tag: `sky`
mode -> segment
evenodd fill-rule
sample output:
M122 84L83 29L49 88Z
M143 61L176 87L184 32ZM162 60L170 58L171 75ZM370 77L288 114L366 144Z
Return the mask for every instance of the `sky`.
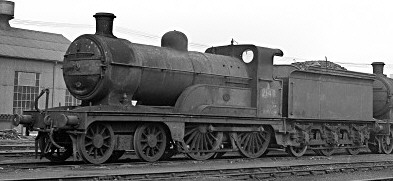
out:
M258 46L281 49L284 53L284 58L275 58L275 63L279 64L313 60L324 60L326 55L328 61L336 62L350 70L368 73L372 73L371 62L385 62L385 74L393 74L393 1L386 0L295 0L265 0L164 0L69 0L65 1L43 0L13 0L15 4L15 19L10 21L11 26L16 27L62 34L71 41L82 34L93 34L95 30L95 20L92 16L98 12L108 12L116 15L114 22L114 35L120 38L125 38L132 42L160 46L160 38L164 33L174 30L181 31L186 34L190 44L189 51L204 51L207 47L226 45L233 39L239 44L254 44Z

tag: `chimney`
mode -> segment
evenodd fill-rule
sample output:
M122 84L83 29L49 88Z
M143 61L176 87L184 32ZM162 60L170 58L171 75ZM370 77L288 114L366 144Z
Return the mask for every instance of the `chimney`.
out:
M9 19L10 20L14 18L14 9L15 3L11 1L0 0L0 29L6 30L11 28L9 23Z
M376 74L382 74L383 76L384 65L386 65L382 62L374 62L371 64L373 67L373 73Z
M113 21L116 17L114 14L110 13L96 13L93 17L97 18L96 19L96 35L100 35L110 37L116 38L113 34Z

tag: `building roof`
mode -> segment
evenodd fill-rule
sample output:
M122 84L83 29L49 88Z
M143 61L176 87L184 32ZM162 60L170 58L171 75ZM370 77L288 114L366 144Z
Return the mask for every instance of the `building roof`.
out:
M15 28L9 27L11 28L1 29L0 27L0 56L13 57L19 58L39 60L50 61L63 61L63 58L66 51L71 42L61 34L57 34L37 31Z

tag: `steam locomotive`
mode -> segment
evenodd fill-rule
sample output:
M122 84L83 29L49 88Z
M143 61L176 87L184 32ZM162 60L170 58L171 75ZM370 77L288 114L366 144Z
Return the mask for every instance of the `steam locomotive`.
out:
M81 158L86 162L98 164L116 160L129 150L133 150L141 160L152 162L182 153L195 160L204 160L221 156L227 152L238 152L245 157L254 158L261 157L273 148L285 149L290 155L300 157L308 150L312 150L319 155L331 155L338 149L345 149L350 154L358 154L362 148L368 147L374 153L391 153L393 148L393 136L390 121L392 117L392 95L393 81L384 75L382 62L373 62L374 74L369 74L334 68L327 62L315 62L316 65L299 66L293 65L273 65L274 56L284 56L281 50L248 45L232 45L208 48L205 53L188 51L188 41L186 36L178 31L167 32L162 38L160 47L138 44L114 36L112 31L114 15L110 13L96 13L96 33L82 35L72 42L64 56L63 75L67 88L73 96L82 101L81 106L68 106L40 109L37 102L44 96L48 97L49 91L45 88L36 99L36 110L26 111L21 115L15 115L14 125L24 124L28 129L39 131L36 141L36 147L41 150L41 156L53 161L63 161L72 156L76 159Z

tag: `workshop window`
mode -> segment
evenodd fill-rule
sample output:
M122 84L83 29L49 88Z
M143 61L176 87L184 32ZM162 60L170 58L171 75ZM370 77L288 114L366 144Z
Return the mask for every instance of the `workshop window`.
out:
M40 74L38 73L26 72L16 71L15 74L14 84L13 105L13 113L16 114L21 114L23 110L30 110L34 108L34 101L37 96L38 96L39 92L39 86Z
M67 90L66 89L65 100L65 106L76 106L81 104L81 100L79 100L72 96L70 92Z

